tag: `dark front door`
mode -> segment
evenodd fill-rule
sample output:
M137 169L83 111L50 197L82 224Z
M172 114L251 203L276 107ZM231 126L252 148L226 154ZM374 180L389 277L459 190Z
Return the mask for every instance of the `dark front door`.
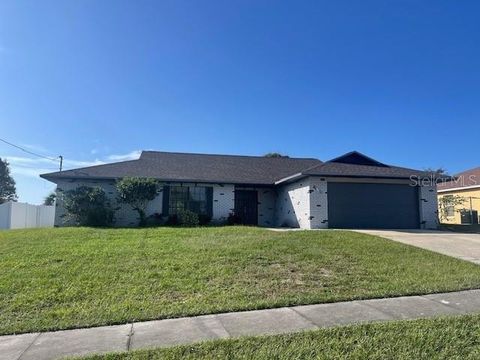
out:
M235 215L238 216L240 223L246 225L257 225L258 220L257 209L257 191L245 190L235 190Z

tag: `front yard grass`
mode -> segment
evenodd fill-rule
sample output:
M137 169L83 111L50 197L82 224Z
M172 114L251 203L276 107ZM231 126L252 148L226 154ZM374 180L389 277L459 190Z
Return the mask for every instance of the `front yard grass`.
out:
M123 323L135 321L304 304L460 290L480 287L480 266L445 256L365 234L343 231L274 232L263 229L243 227L206 228L111 229L71 228L0 231L0 334L5 334L73 328Z
M389 359L422 359L426 360L439 359L480 359L480 315L465 316L361 325L318 330L295 334L245 338L213 341L192 345L153 350L143 350L126 353L101 355L83 358L83 360L134 360L213 359L256 359L261 360L280 359L376 359L380 360Z

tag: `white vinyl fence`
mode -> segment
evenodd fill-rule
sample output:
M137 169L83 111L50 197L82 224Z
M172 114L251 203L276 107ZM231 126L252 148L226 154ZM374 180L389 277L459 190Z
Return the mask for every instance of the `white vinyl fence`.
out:
M11 202L11 201L0 205L0 229L14 229L27 228L50 227L54 227L55 206L35 205L25 203Z

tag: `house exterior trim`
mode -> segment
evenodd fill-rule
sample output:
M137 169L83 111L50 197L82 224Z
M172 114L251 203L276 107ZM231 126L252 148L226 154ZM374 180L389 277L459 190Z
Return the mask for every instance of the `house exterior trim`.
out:
M453 188L443 189L437 189L437 192L440 193L455 192L459 191L476 189L480 189L480 185L474 185L470 186L458 187Z

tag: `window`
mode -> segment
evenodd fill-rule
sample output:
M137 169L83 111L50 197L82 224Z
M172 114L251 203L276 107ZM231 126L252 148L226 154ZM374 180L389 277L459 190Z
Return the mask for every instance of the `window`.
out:
M212 216L212 195L213 189L209 187L165 186L164 191L164 206L167 207L167 200L168 202L168 215L173 215L185 210L189 210L199 214Z
M446 216L449 217L454 217L455 215L455 210L454 205L447 205L446 210Z
M454 217L455 215L455 206L453 203L453 196L451 195L446 195L445 198L445 203L446 203L445 207L445 211L446 217Z

